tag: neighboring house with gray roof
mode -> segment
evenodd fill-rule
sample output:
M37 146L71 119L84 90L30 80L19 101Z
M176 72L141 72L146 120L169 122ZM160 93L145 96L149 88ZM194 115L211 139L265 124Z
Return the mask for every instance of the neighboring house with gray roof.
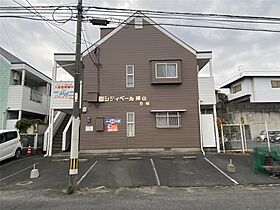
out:
M0 47L0 118L0 129L10 129L14 128L17 121L23 118L34 119L39 119L46 120L46 116L48 115L49 106L49 102L50 88L51 79L33 67L12 54L6 50Z

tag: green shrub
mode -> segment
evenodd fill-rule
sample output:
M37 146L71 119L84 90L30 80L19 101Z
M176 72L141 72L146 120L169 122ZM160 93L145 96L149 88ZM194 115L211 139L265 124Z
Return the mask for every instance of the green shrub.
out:
M21 133L26 133L28 128L32 126L34 126L35 129L37 125L44 124L44 122L40 119L27 119L23 118L23 119L17 121L16 126L15 126L19 131Z

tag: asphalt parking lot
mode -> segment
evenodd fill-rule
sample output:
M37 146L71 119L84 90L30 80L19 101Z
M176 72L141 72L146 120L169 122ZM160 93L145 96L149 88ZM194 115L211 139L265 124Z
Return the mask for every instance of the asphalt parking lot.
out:
M252 155L230 154L208 154L204 156L200 154L192 155L123 155L111 157L107 156L81 155L79 162L79 173L77 177L78 188L94 188L102 186L109 188L152 186L188 187L229 186L239 184L245 185L280 184L280 179L276 177L272 177L254 173L252 159ZM67 186L68 182L68 160L67 156L60 155L50 158L45 158L42 156L34 156L17 160L11 160L5 161L0 164L0 184L1 190L28 189L52 189L61 190ZM230 158L236 166L236 173L230 174L225 170ZM39 178L31 180L29 177L34 163L38 169L40 174Z

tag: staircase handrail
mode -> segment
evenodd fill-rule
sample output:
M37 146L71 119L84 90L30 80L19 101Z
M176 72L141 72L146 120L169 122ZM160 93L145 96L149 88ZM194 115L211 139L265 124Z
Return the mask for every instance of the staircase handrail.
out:
M66 149L66 138L67 132L70 126L73 119L73 116L71 116L68 122L67 123L67 124L63 131L62 140L62 151L65 151Z

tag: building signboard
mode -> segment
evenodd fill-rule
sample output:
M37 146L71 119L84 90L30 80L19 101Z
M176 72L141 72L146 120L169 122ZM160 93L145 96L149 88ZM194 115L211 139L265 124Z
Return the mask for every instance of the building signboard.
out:
M54 85L53 88L53 98L56 99L73 99L74 93L74 87L73 83L65 82L63 83L59 83Z
M107 127L107 131L110 132L117 132L118 130L118 124L108 124Z
M110 118L112 119L108 118L105 118L104 120L104 124L107 125L121 124L121 118Z

